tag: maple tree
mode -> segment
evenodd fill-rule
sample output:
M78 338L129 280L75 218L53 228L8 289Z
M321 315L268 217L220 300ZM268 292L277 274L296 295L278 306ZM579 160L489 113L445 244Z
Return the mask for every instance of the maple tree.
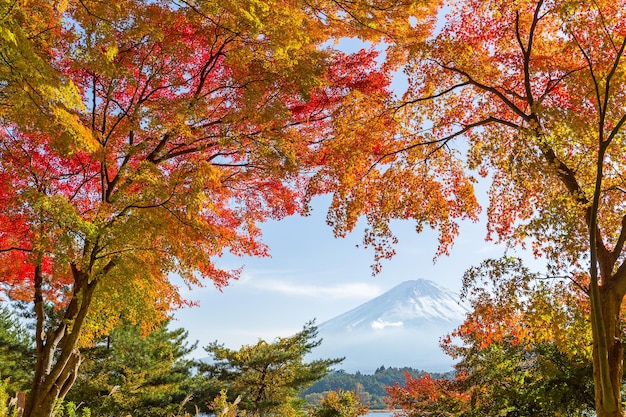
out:
M291 2L240 0L224 2L123 0L114 2L82 1L49 2L39 1L2 1L2 66L0 73L3 105L0 137L0 274L3 292L11 298L32 301L36 317L36 365L24 417L49 416L56 398L64 398L74 381L81 361L80 350L125 321L138 324L146 334L166 318L171 309L186 305L170 275L179 275L186 285L200 285L203 277L221 288L240 272L221 270L213 261L226 250L236 255L267 256L258 223L270 218L280 218L304 209L303 189L308 179L299 169L313 161L309 153L352 118L338 109L359 99L371 108L382 105L389 93L387 68L378 68L375 50L364 50L351 55L339 52L329 41L350 35L373 41L389 40L414 24L401 16L428 14L435 9L416 2L375 1L358 3L335 1Z
M413 377L407 372L405 375L405 382L403 386L397 381L391 386L387 387L388 396L385 399L389 408L396 410L395 415L404 416L422 416L427 415L458 416L460 411L464 409L469 400L467 395L457 390L455 386L455 382L447 379L434 379L428 374L418 377Z
M80 108L80 98L76 87L69 78L65 76L52 65L52 45L60 33L60 20L65 8L63 3L36 2L1 0L0 5L0 88L0 117L16 120L27 120L32 124L43 126L53 123L58 130L70 134L75 133L78 120L73 111ZM31 118L32 112L40 113L45 117Z
M588 313L588 297L581 287L564 279L547 278L526 268L520 259L507 257L497 260L488 260L467 271L464 277L464 295L470 302L472 307L463 324L441 342L446 352L458 361L455 367L459 376L455 382L459 389L471 398L466 414L483 415L511 414L526 415L580 415L593 410L594 405L591 338L591 326L586 317Z
M447 4L441 25L426 41L408 34L391 46L390 56L406 60L407 91L386 117L400 124L384 140L367 138L362 131L348 131L324 148L335 158L319 173L319 188L335 193L330 220L339 236L351 230L361 214L371 225L364 239L378 250L378 260L393 254L394 237L388 223L394 219L415 219L418 231L427 225L440 231L439 253L445 253L458 231L458 219L476 218L479 208L474 198L471 168L491 181L487 211L488 237L512 246L521 245L548 259L550 273L588 282L593 341L597 414L601 417L622 415L621 388L623 356L620 308L626 292L626 240L624 131L626 112L623 105L626 86L624 51L626 44L626 5L621 1L572 2L556 0L466 1ZM369 123L373 125L385 117L374 111ZM347 161L342 171L340 161Z
M578 287L563 280L547 280L524 267L519 259L505 258L496 260L488 260L468 271L464 278L464 295L471 303L471 310L462 325L441 340L444 351L455 359L455 380L434 381L430 378L417 378L407 374L404 385L397 383L389 387L387 400L391 407L400 407L400 415L425 415L429 411L460 417L492 415L531 415L535 416L582 415L592 412L594 407L593 376L591 361L591 328L586 316L587 295Z

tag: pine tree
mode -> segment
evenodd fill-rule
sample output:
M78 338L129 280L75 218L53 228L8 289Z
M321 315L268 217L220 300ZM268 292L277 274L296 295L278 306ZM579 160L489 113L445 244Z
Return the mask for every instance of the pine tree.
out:
M207 382L220 383L227 389L230 397L241 397L240 409L257 416L287 416L296 415L304 405L304 401L297 396L302 390L323 377L333 365L340 363L344 359L323 359L305 362L303 357L320 344L322 340L316 340L317 328L312 320L306 324L300 332L291 337L277 338L272 344L260 339L255 345L243 345L240 350L231 350L215 342L204 348L214 358L214 363L201 367L201 371Z
M187 333L184 329L169 330L166 323L144 338L137 326L125 325L115 330L95 347L86 351L80 374L73 388L68 395L68 399L77 403L82 402L91 409L94 415L131 415L135 417L161 417L177 413L184 402L187 395L185 385L191 376L192 362L184 357L195 348L195 344L190 346L186 341Z
M32 337L26 328L20 324L17 314L5 305L0 305L0 380L8 379L5 388L9 395L14 396L17 391L25 391L29 386L32 376L32 372L34 361L34 349Z

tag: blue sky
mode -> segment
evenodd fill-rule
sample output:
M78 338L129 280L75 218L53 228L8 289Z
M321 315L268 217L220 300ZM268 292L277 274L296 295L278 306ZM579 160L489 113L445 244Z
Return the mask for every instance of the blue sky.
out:
M231 348L254 343L260 338L270 341L280 336L288 336L298 331L308 320L316 319L319 324L361 304L405 281L423 278L432 280L455 291L460 291L463 271L489 257L499 257L504 249L485 241L486 230L484 222L465 222L461 224L461 232L449 256L432 261L438 244L435 231L427 230L417 235L412 222L395 222L393 229L399 239L396 256L383 264L383 271L373 278L370 267L373 261L373 252L355 246L362 241L362 228L343 239L335 238L325 220L329 199L321 197L314 200L313 213L307 217L293 216L280 221L272 221L263 225L264 239L271 249L272 258L242 258L228 257L218 260L219 265L229 268L245 267L241 279L233 282L220 292L209 281L204 288L183 289L184 296L200 303L198 307L186 308L175 313L174 327L182 327L189 330L189 341L199 341L199 346L193 357L206 356L202 347L215 340Z

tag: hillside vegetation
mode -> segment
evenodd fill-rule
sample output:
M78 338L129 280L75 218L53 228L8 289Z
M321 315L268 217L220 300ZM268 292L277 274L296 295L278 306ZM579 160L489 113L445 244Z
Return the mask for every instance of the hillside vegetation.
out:
M387 395L386 386L393 386L396 382L403 383L407 373L413 377L418 378L427 374L427 372L407 367L400 368L394 367L386 368L382 365L372 374L363 374L359 372L353 373L348 373L342 370L338 370L330 373L320 380L312 385L301 393L301 396L307 400L308 404L313 405L318 405L329 392L341 390L348 391L354 391L360 399L363 404L369 404L370 409L375 410L379 410L388 408L383 398ZM453 378L453 372L447 373L429 373L434 379L449 378Z

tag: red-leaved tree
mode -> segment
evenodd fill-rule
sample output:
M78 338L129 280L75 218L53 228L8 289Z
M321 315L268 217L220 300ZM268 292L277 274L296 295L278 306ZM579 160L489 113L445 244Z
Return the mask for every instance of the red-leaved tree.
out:
M415 219L418 231L428 225L440 231L440 253L445 252L458 231L456 219L476 216L478 207L472 189L473 172L487 177L491 184L487 211L489 237L513 246L526 246L549 261L550 273L575 277L588 276L597 413L599 417L622 416L623 328L619 313L626 293L626 161L624 155L626 80L626 4L622 1L588 1L535 0L487 1L466 0L448 3L441 13L441 26L428 38L411 35L423 29L420 25L393 44L389 57L404 57L409 89L390 114L403 122L403 131L393 131L385 140L362 138L363 132L346 129L343 137L350 147L337 141L326 148L340 163L330 164L318 179L335 194L331 218L339 235L351 231L360 215L365 215L371 226L365 240L376 245L381 258L392 254L393 237L388 224L394 219Z
M307 179L301 168L321 141L334 135L336 124L350 123L350 116L337 110L357 97L372 109L385 103L390 80L370 50L347 55L329 46L329 40L351 35L379 41L384 36L374 28L418 9L417 3L365 3L277 1L157 1L127 0L108 2L81 0L50 6L47 1L1 2L4 40L8 39L2 72L2 126L0 130L0 279L2 291L13 299L32 301L36 317L37 364L23 417L50 416L56 398L63 398L71 387L81 360L79 348L114 328L121 318L140 324L148 332L174 308L186 304L170 278L175 273L191 286L206 278L221 288L240 272L221 270L213 261L227 250L237 255L267 256L257 223L286 216L303 209L303 192ZM28 70L29 57L36 56L40 71ZM411 24L408 20L393 24L396 31Z

